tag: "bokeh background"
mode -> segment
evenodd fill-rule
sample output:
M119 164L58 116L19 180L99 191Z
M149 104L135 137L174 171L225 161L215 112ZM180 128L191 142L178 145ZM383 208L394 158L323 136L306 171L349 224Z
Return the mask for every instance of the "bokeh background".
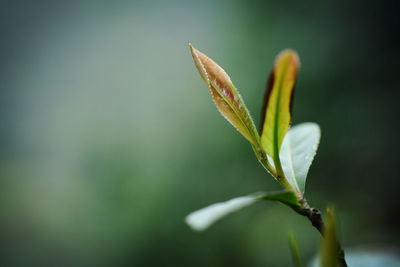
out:
M396 251L400 245L398 135L399 65L397 7L383 1L274 1L0 1L0 262L0 266L291 266L287 234L289 230L295 231L304 261L309 261L318 249L320 237L307 220L280 204L267 202L258 204L222 220L203 233L192 232L183 222L186 214L207 205L257 191L278 190L279 186L261 167L247 142L219 115L203 82L194 66L188 47L189 40L228 71L258 125L266 80L276 54L284 48L297 49L302 63L295 94L293 124L312 120L322 127L322 140L307 182L307 198L311 204L323 210L328 203L335 203L340 223L340 236L345 249L365 247Z

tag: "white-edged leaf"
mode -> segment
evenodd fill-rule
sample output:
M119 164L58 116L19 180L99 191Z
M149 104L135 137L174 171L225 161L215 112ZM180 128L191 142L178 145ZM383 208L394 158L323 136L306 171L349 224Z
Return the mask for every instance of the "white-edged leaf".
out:
M309 122L300 124L289 129L283 141L280 153L280 159L285 176L288 181L299 194L303 194L305 190L305 183L309 169L317 150L320 139L320 129L318 124Z
M218 220L229 214L251 205L260 200L271 200L278 201L286 205L293 207L300 206L298 200L293 192L289 191L276 191L278 192L262 193L256 193L251 195L234 198L230 200L223 202L213 204L204 208L191 213L185 218L185 222L194 230L201 231L206 229L212 224Z

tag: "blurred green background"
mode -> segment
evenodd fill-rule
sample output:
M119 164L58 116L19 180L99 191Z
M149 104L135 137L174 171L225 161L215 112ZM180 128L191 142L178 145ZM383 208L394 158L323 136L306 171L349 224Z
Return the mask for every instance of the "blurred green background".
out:
M189 41L217 62L228 72L258 124L266 81L275 56L284 48L297 49L302 63L295 94L293 124L312 120L322 127L322 140L307 182L307 197L310 204L322 209L329 203L334 203L340 220L341 239L345 248L365 246L396 250L400 244L398 142L399 57L395 37L398 33L397 7L383 1L273 1L1 1L0 10L0 147L0 266L291 266L287 234L290 229L296 232L303 259L309 261L318 249L320 237L307 220L281 204L265 202L223 219L204 233L193 232L182 221L189 212L210 204L257 191L278 190L279 186L258 163L248 143L219 115L203 82L194 66L188 47Z

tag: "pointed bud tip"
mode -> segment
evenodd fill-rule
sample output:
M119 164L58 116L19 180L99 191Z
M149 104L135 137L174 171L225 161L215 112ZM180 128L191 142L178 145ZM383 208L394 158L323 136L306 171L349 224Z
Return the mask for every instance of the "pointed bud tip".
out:
M326 213L327 217L331 217L330 218L334 217L334 212L332 207L327 207L326 209Z
M300 66L300 62L298 54L295 50L291 49L284 49L284 50L280 52L277 56L275 60L275 64L276 64L281 60L286 57L290 57L294 64L299 68Z
M197 54L197 52L198 50L194 48L194 47L191 42L188 43L191 53L193 54Z

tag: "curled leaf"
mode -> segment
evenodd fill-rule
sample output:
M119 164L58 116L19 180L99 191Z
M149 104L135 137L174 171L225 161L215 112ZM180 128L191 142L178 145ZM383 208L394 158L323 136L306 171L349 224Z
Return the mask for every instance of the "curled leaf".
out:
M282 175L281 165L279 159L279 151L285 135L288 130L291 119L291 109L293 93L296 81L297 74L299 67L299 59L297 53L292 50L284 50L277 56L272 73L271 73L265 95L262 112L261 127L261 145L265 152L272 157L278 172Z
M249 141L254 145L259 144L259 137L253 121L241 97L233 85L230 78L222 68L212 60L189 44L195 64L202 78L207 85L210 91L217 108L224 117Z

